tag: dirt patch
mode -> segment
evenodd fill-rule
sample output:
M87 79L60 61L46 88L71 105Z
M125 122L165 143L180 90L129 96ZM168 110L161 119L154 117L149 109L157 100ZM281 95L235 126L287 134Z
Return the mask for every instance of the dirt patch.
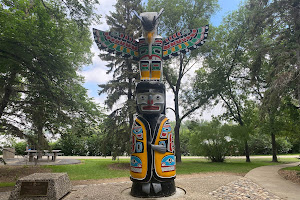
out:
M39 166L0 166L0 182L15 182L20 178L27 176L34 173L46 173L51 172L51 169L43 168ZM0 192L9 191L10 191L14 188L12 187L0 187Z
M108 183L125 182L130 181L129 175L128 177L115 178L107 179L90 180L72 180L71 182L73 186L76 185L86 185L97 184Z
M46 173L51 172L51 169L43 168L39 166L0 166L0 182L14 182L16 181L20 178L27 176L34 173Z
M128 171L128 177L114 178L108 179L90 180L75 180L71 181L72 183L72 185L86 185L97 184L108 183L125 182L129 181L130 183L129 172L130 171ZM197 173L189 174L177 175L175 181L176 183L176 179L183 179L199 177L212 176L217 176L232 175L243 176L246 174L235 173L217 172L211 173L213 172L208 172L210 173ZM126 167L125 163L120 163L124 168L122 169L127 170L129 170L129 169L128 166ZM116 167L115 165L114 167Z
M284 170L282 169L278 171L279 175L287 180L289 180L300 185L300 172L295 170Z
M107 167L112 170L130 170L130 163L114 163L110 165Z

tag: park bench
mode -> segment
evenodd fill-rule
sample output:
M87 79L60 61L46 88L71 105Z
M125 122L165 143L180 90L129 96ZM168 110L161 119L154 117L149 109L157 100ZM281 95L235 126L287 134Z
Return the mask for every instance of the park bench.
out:
M47 156L48 158L48 162L50 158L51 155L52 159L51 159L54 163L56 160L56 158L61 150L50 150L52 151L45 150L41 151L44 153L40 154L40 157L36 159L38 160L43 158L41 157L43 156ZM37 150L25 150L27 151L24 151L28 153L29 161L29 162L33 162L35 159L35 157L39 155L39 154ZM64 155L62 154L64 153L60 154L60 155Z
M51 160L55 159L54 158L54 153L46 153L43 155L47 156L47 161L49 162L50 155L52 158Z
M64 153L57 153L57 156L64 156Z

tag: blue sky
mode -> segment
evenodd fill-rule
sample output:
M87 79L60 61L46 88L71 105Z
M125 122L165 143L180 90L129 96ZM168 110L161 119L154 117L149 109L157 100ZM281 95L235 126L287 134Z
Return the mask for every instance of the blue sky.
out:
M106 97L105 93L100 96L98 94L99 89L98 84L102 84L112 79L112 75L106 74L106 62L100 60L100 59L97 55L101 52L94 43L92 47L92 52L94 52L93 62L91 65L83 67L82 71L79 73L85 77L84 87L88 89L88 96L94 98L94 101L98 103L102 106L104 106L104 102ZM220 9L211 19L211 25L217 26L221 24L222 18L232 11L237 9L242 0L219 0ZM109 14L109 11L115 11L113 6L116 2L116 0L100 0L101 5L98 9L98 13L99 11L103 17L101 18L102 23L92 27L105 31L109 29L109 28L105 22L105 18L104 16ZM222 110L221 105L218 105L217 107L209 111L204 111L202 116L200 117L201 119L210 120L212 115L218 115ZM173 101L167 101L167 107L173 107ZM170 98L168 99L173 99L172 95L170 92L166 95ZM120 100L119 104L115 107L122 106L122 100ZM167 116L172 120L174 116Z

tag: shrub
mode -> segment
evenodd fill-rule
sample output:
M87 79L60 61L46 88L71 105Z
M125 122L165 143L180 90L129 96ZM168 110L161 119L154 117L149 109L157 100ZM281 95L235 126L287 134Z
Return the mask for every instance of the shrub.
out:
M189 127L190 131L191 131L190 146L191 153L194 155L205 156L213 162L223 162L231 146L230 138L223 129L224 129L220 122L218 120L214 119L212 122L199 124L200 123L191 123Z
M26 151L27 142L23 141L25 142L19 142L14 145L15 150L15 154L18 155L24 155L28 154L24 151Z

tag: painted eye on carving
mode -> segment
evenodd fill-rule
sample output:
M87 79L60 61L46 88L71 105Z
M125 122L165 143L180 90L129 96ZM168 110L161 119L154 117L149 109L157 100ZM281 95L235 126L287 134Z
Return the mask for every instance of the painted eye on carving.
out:
M161 94L157 94L153 96L154 103L164 103L164 100L162 95Z
M154 53L161 54L161 51L158 49L153 50L156 52Z
M139 98L139 100L143 102L143 101L147 100L147 96L145 95L140 95Z

